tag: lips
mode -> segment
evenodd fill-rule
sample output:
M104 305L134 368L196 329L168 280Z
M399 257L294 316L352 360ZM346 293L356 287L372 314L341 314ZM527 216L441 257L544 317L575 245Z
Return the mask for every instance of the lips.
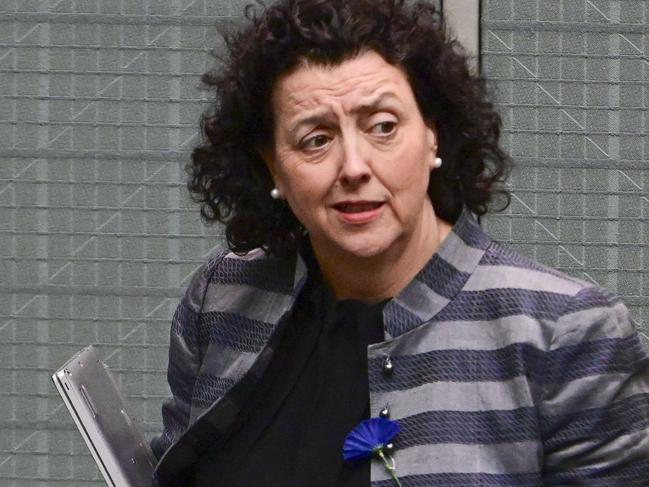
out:
M338 219L346 224L357 225L365 225L379 218L386 203L378 201L343 201L332 206L337 211Z
M380 202L346 202L341 204L333 205L337 210L344 213L360 213L374 210L380 207L384 203Z

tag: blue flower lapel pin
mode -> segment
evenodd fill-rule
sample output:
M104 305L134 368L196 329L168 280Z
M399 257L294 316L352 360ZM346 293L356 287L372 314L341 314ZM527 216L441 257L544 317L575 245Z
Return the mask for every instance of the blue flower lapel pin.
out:
M400 427L397 421L393 421L385 418L378 417L365 420L360 423L349 433L345 439L343 447L343 457L345 461L356 461L365 459L374 456L378 458L382 461L384 466L398 487L402 487L400 482L396 475L396 467L394 459L390 455L392 448L391 440L399 433Z

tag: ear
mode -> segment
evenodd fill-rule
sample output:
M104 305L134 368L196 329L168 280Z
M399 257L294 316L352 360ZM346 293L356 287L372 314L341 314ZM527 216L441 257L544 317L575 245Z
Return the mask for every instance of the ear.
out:
M437 131L434 122L428 120L426 123L427 128L426 131L426 142L429 156L428 159L429 166L431 170L435 168L435 160L437 156L438 148L438 142Z

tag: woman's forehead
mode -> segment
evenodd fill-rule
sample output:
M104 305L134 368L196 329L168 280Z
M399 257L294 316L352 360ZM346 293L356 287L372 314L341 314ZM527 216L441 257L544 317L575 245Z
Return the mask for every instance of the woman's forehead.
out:
M326 66L312 63L304 64L278 80L273 91L274 112L290 116L295 113L325 108L329 106L338 105L340 109L351 112L357 111L381 101L407 99L411 98L412 94L407 78L402 70L384 61L381 56L372 51L333 66Z

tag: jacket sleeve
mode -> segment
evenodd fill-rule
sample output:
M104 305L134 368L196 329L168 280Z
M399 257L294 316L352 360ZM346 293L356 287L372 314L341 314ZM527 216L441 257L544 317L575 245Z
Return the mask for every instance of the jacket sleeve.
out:
M151 447L158 460L170 446L186 431L189 425L191 406L195 383L201 366L202 358L200 336L200 325L202 308L210 278L211 265L205 263L194 272L188 287L173 315L170 336L167 374L167 378L172 396L163 403L162 409L163 429L162 433L151 441Z
M582 485L616 487L646 486L649 478L649 356L625 306L616 298L601 289L585 288L576 295L557 323L557 329L545 361L543 393L540 415L544 454L544 485Z

